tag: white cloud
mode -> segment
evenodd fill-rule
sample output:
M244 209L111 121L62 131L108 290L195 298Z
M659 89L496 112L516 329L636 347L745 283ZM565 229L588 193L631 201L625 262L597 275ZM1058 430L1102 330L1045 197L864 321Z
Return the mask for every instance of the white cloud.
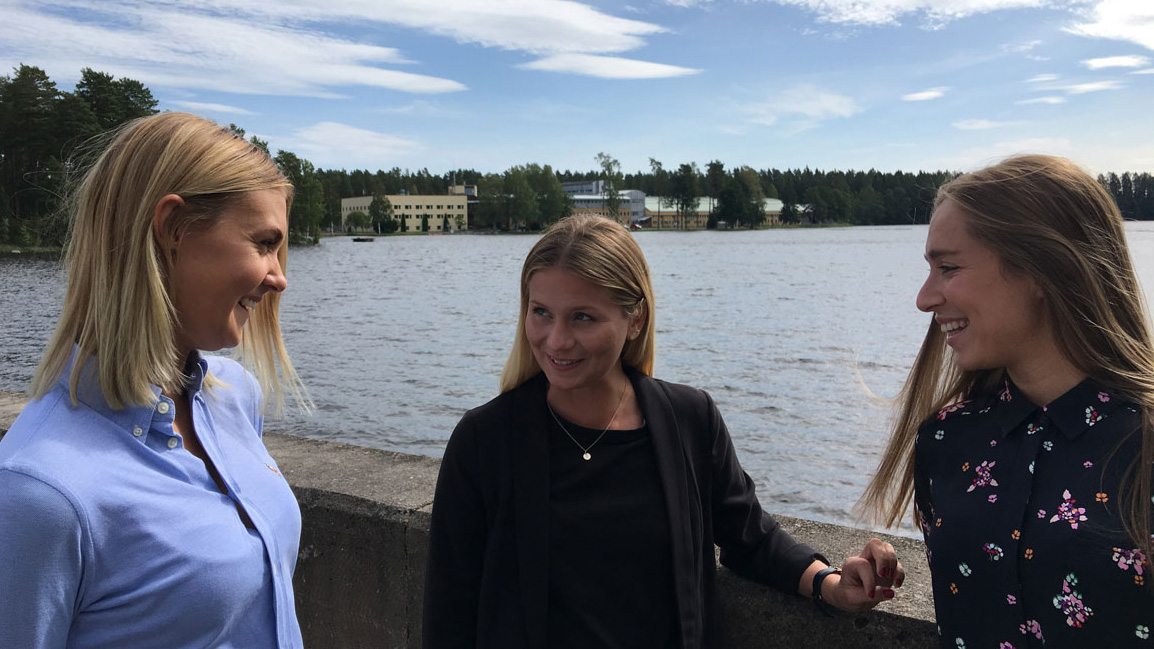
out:
M1038 7L1060 4L1051 0L763 0L770 2L801 7L817 15L819 21L863 25L897 25L904 16L920 17L928 27L938 27L953 20L984 13L1006 9Z
M287 138L268 138L280 148L291 150L308 159L321 167L330 166L376 168L389 168L390 161L411 153L422 146L418 141L334 122L321 122L311 126L299 129Z
M701 70L676 66L617 57L582 54L558 54L517 66L524 69L557 72L565 72L609 79L643 79L672 77L696 74Z
M1119 81L1113 80L1105 80L1107 81L1092 82L1077 84L1066 86L1063 89L1071 94L1083 94L1087 93L1121 89L1127 87Z
M196 113L208 113L248 115L253 115L253 112L242 108L223 104L198 102L181 100L172 100L164 103L175 105Z
M923 101L941 98L949 89L949 87L937 87L918 92L904 95L900 98L904 101Z
M952 126L960 130L987 130L1006 126L1012 124L1009 122L996 122L984 119L967 119L953 122Z
M1128 56L1116 56L1090 59L1080 62L1086 67L1091 70L1116 67L1137 68L1151 64L1149 57L1134 55Z
M1148 68L1141 70L1133 71L1129 74L1142 75L1154 74L1154 67Z
M1041 40L1033 40L1027 42L1006 44L1002 45L1002 51L1010 53L1026 53L1031 51L1043 43Z
M1067 31L1080 35L1130 42L1154 51L1154 4L1148 0L1100 0L1091 13L1093 17L1092 22L1079 23L1071 26Z
M1040 74L1028 79L1027 78L1027 83L1043 83L1055 81L1060 77L1056 74Z
M385 42L394 27L418 30L466 44L528 53L545 59L564 54L615 55L642 47L646 37L668 31L653 23L617 17L576 0L505 0L490 2L471 0L438 0L433 11L426 0L328 0L322 4L305 0L205 0L195 3L171 0L4 0L4 18L0 23L0 43L5 44L1 62L35 61L61 80L73 80L81 67L92 67L154 85L255 94L338 97L340 87L367 86L412 93L443 93L466 89L459 81L397 68L419 65ZM688 73L688 69L634 61L632 79ZM341 31L356 33L355 37L340 36Z
M1015 104L1021 105L1038 104L1044 104L1055 105L1065 103L1067 101L1064 97L1056 96L1043 96L1034 98L1016 101Z
M769 101L747 104L738 108L739 112L746 116L747 121L755 124L772 125L784 118L793 120L793 126L802 130L810 128L825 120L837 118L846 118L861 112L862 108L851 98L807 84L803 84L778 93Z

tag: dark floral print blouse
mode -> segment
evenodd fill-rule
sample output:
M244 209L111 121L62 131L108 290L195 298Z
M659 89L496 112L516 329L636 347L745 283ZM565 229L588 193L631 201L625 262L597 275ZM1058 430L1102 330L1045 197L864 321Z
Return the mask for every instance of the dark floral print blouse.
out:
M1144 583L1153 577L1150 563L1123 531L1119 510L1121 477L1140 447L1136 431L1140 418L1136 406L1088 379L1043 408L1033 404L1007 379L999 394L950 405L921 425L916 441L915 498L933 580L934 600L942 646L951 649L1018 649L1024 647L1154 647L1154 597Z

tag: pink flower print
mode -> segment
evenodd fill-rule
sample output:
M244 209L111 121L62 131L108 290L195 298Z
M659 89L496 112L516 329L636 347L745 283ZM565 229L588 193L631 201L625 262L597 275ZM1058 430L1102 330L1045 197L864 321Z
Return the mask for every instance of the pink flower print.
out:
M1092 609L1084 604L1081 593L1073 589L1079 583L1074 574L1070 572L1063 581L1061 592L1053 597L1053 605L1067 617L1067 625L1076 628L1082 628L1084 624L1093 614Z
M1011 594L1007 594L1006 598L1009 605L1016 605L1017 601L1017 599L1015 595Z
M1110 401L1110 394L1103 392L1099 392L1097 396L1100 402L1106 403Z
M1008 381L1004 382L1004 386L999 395L1000 400L1004 402L1008 402L1012 401L1012 395L1009 386Z
M1039 509L1037 513L1037 518L1041 519L1045 518L1047 512L1043 509Z
M1091 407L1086 407L1086 423L1088 426L1092 426L1103 419L1103 416Z
M1117 563L1118 568L1127 571L1132 567L1135 571L1137 575L1143 575L1147 564L1145 555L1138 549L1128 550L1114 547L1113 561Z
M1064 502L1059 506L1058 512L1050 518L1050 523L1058 522L1060 519L1070 523L1072 529L1077 529L1079 522L1088 520L1085 515L1086 509L1075 506L1076 500L1072 498L1069 491L1065 490L1063 493Z
M997 545L993 543L987 543L982 547L991 561L999 561L1004 555L1004 551Z
M962 409L971 401L969 399L945 406L938 412L937 417L940 420L944 420L949 414Z
M978 487L984 487L989 486L994 487L998 487L998 482L992 478L991 469L996 465L996 461L983 461L980 465L974 468L975 473L977 474L967 492L972 492Z
M988 502L992 504L997 502L997 495L995 494L990 494L988 497Z
M1083 464L1084 468L1090 469L1089 468L1093 467L1093 462L1091 461L1085 461Z
M1016 649L1014 645L1008 641L1004 641L999 644L999 649Z
M1034 635L1037 639L1042 640L1043 638L1042 631L1039 623L1035 620L1027 620L1025 624L1020 624L1020 632L1024 635Z

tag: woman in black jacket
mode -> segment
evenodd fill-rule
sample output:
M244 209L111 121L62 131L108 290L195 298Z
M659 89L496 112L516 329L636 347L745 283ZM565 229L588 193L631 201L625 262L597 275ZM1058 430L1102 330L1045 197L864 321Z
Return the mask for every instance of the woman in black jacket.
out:
M515 343L501 378L501 396L465 414L446 447L433 509L426 581L423 636L425 647L704 647L708 642L715 574L714 545L721 546L721 562L744 576L805 596L814 595L844 610L864 610L891 596L904 574L891 546L875 539L837 571L813 548L793 540L759 505L752 480L742 471L721 415L706 392L651 378L654 355L653 292L647 265L635 239L618 223L599 217L570 217L551 228L529 253L521 275L521 309Z

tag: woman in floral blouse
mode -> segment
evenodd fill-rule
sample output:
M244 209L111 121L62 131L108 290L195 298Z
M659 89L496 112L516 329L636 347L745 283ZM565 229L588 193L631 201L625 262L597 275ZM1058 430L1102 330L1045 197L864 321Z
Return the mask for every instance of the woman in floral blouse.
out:
M930 273L917 297L917 307L935 316L902 393L901 406L885 456L863 499L866 509L889 525L899 520L913 498L916 516L925 537L942 647L1010 649L1025 647L1154 647L1154 577L1151 573L1151 473L1154 460L1154 345L1118 209L1107 192L1079 167L1061 157L1020 156L960 177L940 189L926 244Z

